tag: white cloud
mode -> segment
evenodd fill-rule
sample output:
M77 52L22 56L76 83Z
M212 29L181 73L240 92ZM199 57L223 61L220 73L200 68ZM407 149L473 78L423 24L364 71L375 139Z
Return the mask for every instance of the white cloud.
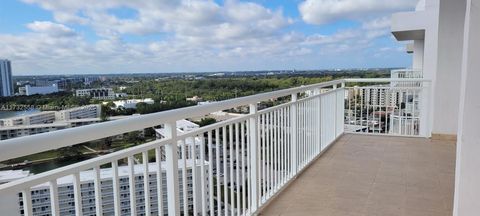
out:
M414 8L418 0L306 0L299 5L299 10L304 21L311 24L324 24L344 19L356 19L354 20L376 17L380 14L389 13L400 10L406 10Z
M144 1L120 0L85 0L81 1L65 0L22 0L27 3L37 5L53 13L55 21L36 21L26 25L32 32L15 35L0 34L0 55L14 60L15 71L27 73L96 73L129 72L198 71L246 69L285 69L281 66L310 60L317 64L320 56L359 54L366 48L374 46L373 40L388 34L388 19L380 17L362 19L360 27L343 29L331 35L305 34L293 31L288 27L293 23L292 19L284 15L281 9L268 8L256 3L233 0L227 0L221 5L212 0L166 0ZM115 14L115 10L125 8L133 12L131 16L120 17ZM127 35L139 38L147 36L147 40L132 42L125 39ZM90 37L86 40L84 29L92 29L98 37ZM77 31L69 26L84 25Z
M222 6L211 0L183 0L173 1L169 0L151 1L105 0L100 1L94 0L77 1L65 0L23 0L28 3L39 5L45 9L52 11L57 22L64 23L76 23L93 26L99 36L109 37L121 34L127 34L142 35L164 33L172 33L176 36L200 41L211 40L235 40L246 38L270 36L291 23L291 19L284 17L281 11L273 11L258 4L233 0L227 0ZM137 11L137 16L133 18L118 18L108 10L113 10L124 7Z
M41 33L57 37L66 37L75 36L76 34L72 29L64 25L47 21L34 21L34 22L27 24L27 28L35 32Z

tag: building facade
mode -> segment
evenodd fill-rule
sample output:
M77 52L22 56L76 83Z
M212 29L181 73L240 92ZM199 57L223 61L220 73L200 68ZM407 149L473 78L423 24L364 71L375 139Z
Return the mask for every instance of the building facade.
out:
M115 93L112 88L99 88L97 89L82 89L76 90L76 91L75 95L78 97L90 97L95 99L99 99L108 100L115 99Z
M57 84L53 84L50 86L37 86L25 85L24 87L20 87L19 90L19 94L22 95L26 95L28 96L38 94L43 95L48 94L55 93L59 91Z
M94 105L90 105L63 110L56 112L56 120L59 121L64 121L76 119L98 118L99 118L101 114L101 106L96 104Z
M48 111L44 112L41 112L27 115L14 117L6 119L3 119L3 126L7 127L31 125L42 124L47 124L52 123L56 120L55 117L55 112L53 111Z

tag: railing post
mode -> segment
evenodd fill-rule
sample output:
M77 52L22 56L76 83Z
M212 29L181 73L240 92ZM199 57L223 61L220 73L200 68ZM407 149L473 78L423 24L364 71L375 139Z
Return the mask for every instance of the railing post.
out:
M336 127L340 126L340 131L337 131L336 137L343 133L344 133L345 125L345 92L346 83L344 82L342 82L340 92L341 90L341 101L337 101L337 105L339 104L340 106L340 113L336 113L337 115L341 115L336 119L340 121L338 123L341 125L336 125L338 126ZM338 95L336 95L337 100L338 100Z
M297 114L298 116L297 106L296 102L298 98L297 93L291 95L291 102L295 102L291 105L291 114L290 112L291 118L291 139L292 137L291 144L291 154L292 162L291 160L292 166L292 176L296 175L298 170L298 163L297 154L298 156L297 134L298 130L297 125Z
M171 141L169 144L165 145L166 167L167 190L168 210L168 215L180 215L180 207L179 203L180 201L179 197L178 170L178 152L176 128L176 122L165 123L165 129L166 139L170 139ZM186 199L186 197L183 198Z
M258 149L258 126L257 122L258 116L254 115L249 119L250 148L251 166L250 170L251 200L251 212L256 212L258 208L259 187L258 186L259 183L258 178L258 156L259 158ZM250 114L257 114L257 104L250 104L249 108Z
M318 148L315 153L318 154L322 151L322 144L321 140L322 136L321 131L321 122L322 124L321 117L321 96L319 96L321 92L320 89L321 88L315 88L314 91L314 95L318 96L317 97L315 101L317 109L313 111L317 114L314 116L318 119L315 120L316 124L315 123L316 128L314 129L315 133L313 133L318 135L314 138L316 138L315 143L318 147Z
M338 110L337 110L338 108L337 97L338 99L337 94L337 84L334 84L333 87L334 94L335 98L334 103L334 119L333 123L335 124L333 124L334 130L334 137L336 138L338 133L337 128L337 121L338 117L337 119Z

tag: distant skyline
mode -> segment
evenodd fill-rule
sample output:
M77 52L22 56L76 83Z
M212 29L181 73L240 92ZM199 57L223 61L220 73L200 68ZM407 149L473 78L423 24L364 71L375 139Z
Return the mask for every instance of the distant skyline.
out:
M120 0L85 0L81 1L61 0L2 0L0 11L0 59L12 60L13 75L137 73L234 71L278 70L293 69L301 70L310 69L402 67L411 65L411 58L405 51L404 44L396 42L390 33L390 17L392 12L413 10L418 0L255 0L251 1L229 0L148 0L142 1Z

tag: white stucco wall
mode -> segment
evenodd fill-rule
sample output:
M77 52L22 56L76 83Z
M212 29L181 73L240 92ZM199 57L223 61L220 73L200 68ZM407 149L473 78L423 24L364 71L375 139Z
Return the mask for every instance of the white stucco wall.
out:
M480 118L480 98L479 94L480 72L480 0L467 0L467 12L465 30L465 39L463 55L462 75L461 86L462 86L461 95L457 149L456 177L454 211L454 216L475 216L480 215L480 132L479 128Z
M434 86L433 119L433 124L432 133L439 134L456 134L458 127L458 109L460 90L461 69L462 61L462 54L466 0L440 0L440 11L438 31L438 51L437 69L434 78L435 82Z
M424 62L424 40L415 40L413 44L413 64L412 69L417 70L422 70Z

